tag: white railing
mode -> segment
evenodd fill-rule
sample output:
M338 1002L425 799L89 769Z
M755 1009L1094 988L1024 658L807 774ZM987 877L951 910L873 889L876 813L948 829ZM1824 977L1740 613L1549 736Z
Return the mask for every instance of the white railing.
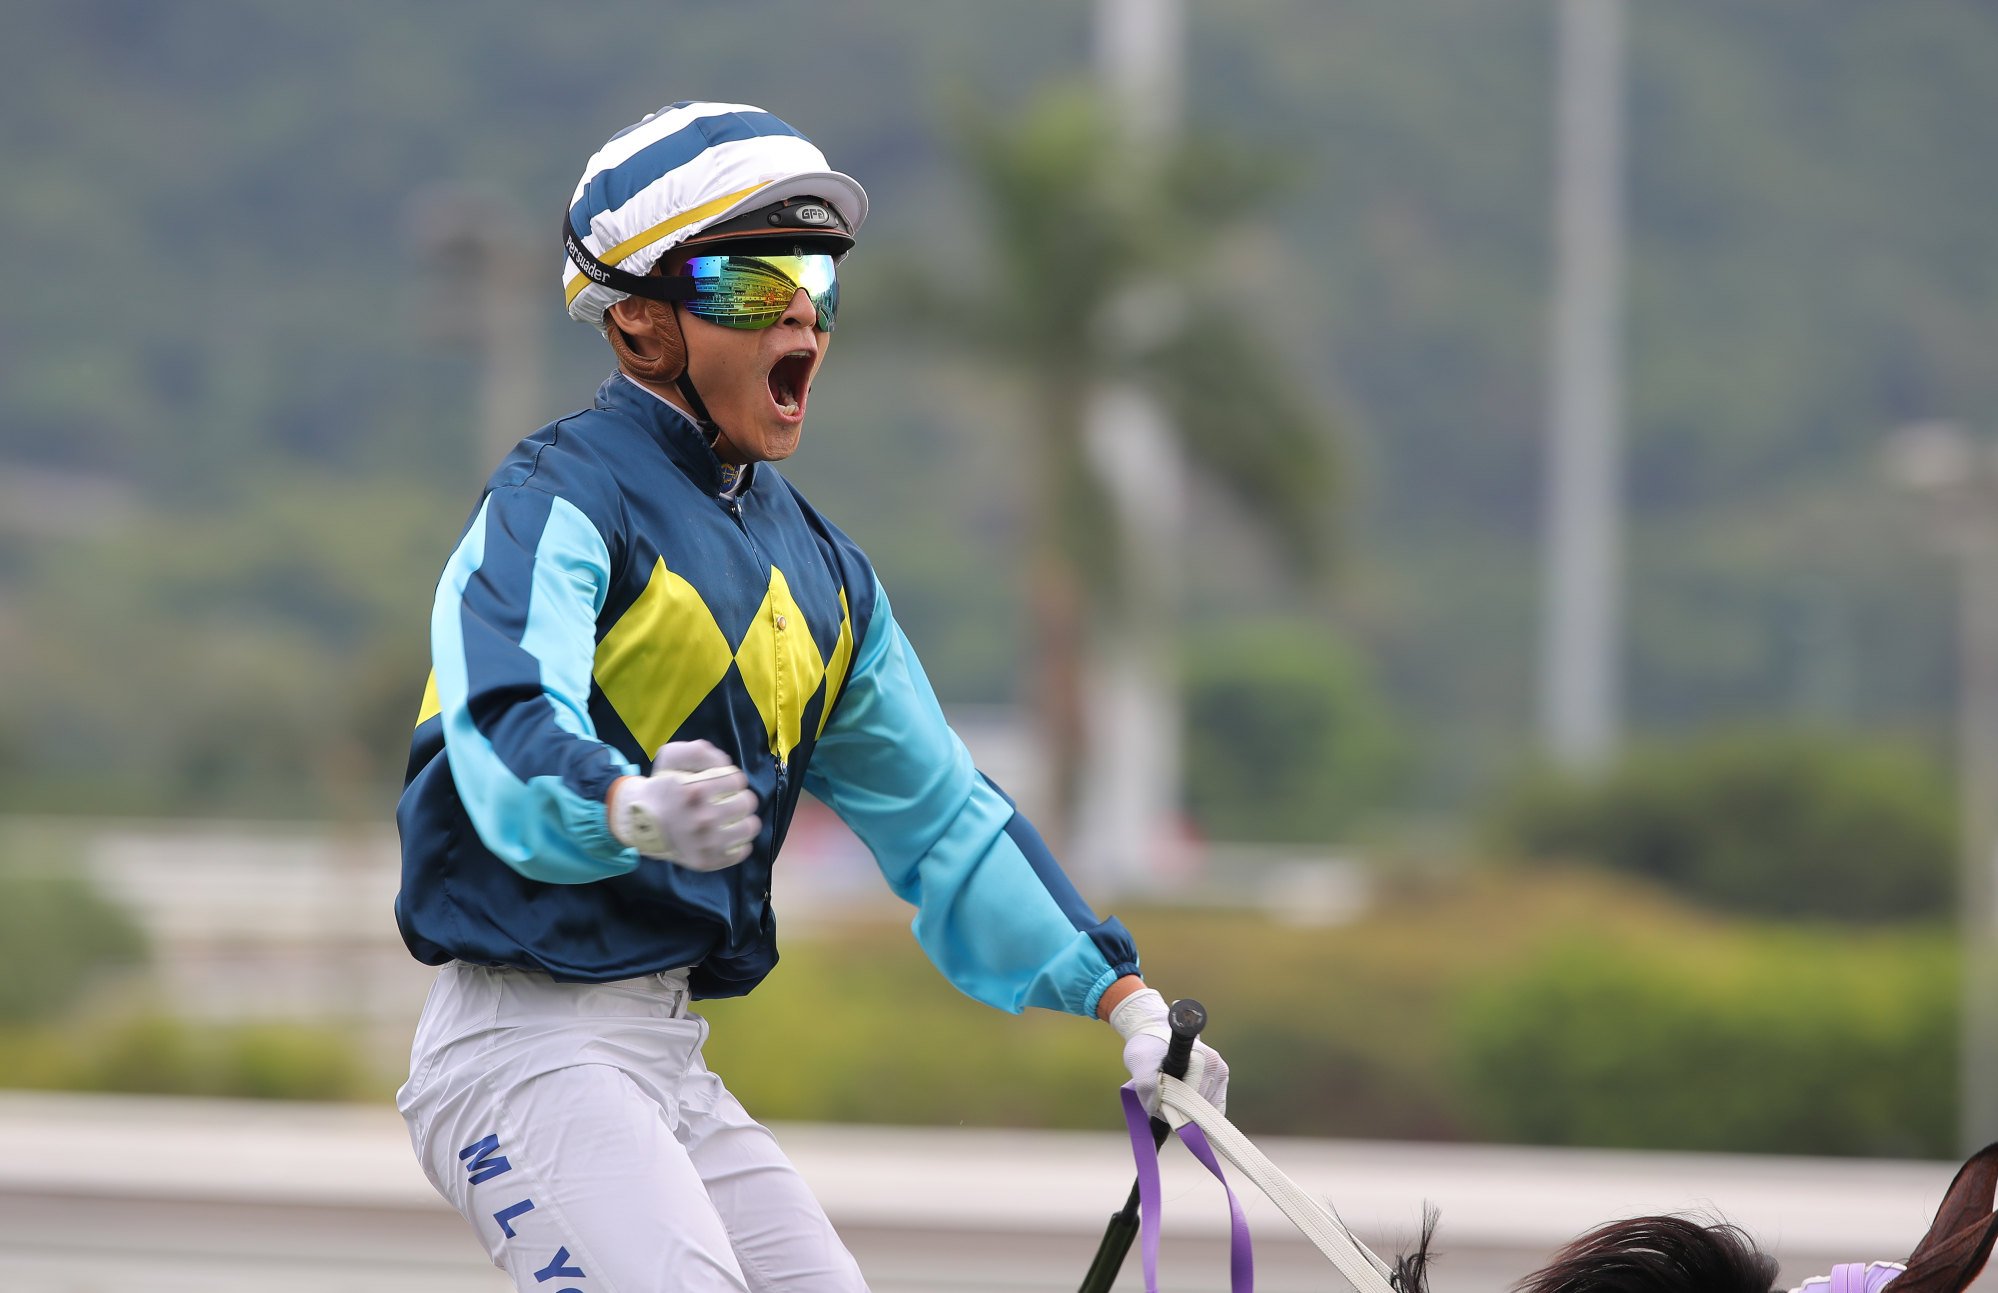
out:
M498 1293L505 1288L460 1220L434 1196L418 1169L393 1109L0 1092L0 1286L13 1293L234 1293L281 1288L290 1293ZM1950 1164L1267 1139L1260 1146L1307 1191L1331 1201L1370 1245L1388 1253L1412 1235L1424 1200L1442 1209L1436 1293L1496 1293L1582 1229L1617 1215L1700 1208L1740 1223L1783 1260L1786 1286L1839 1261L1904 1256L1920 1236L1953 1171ZM834 1218L879 1293L983 1293L1073 1289L1131 1178L1121 1135L803 1125L778 1128L779 1136ZM1211 1183L1179 1153L1166 1159L1167 1274L1174 1290L1225 1288L1225 1208ZM1258 1288L1270 1293L1336 1289L1336 1276L1271 1206L1244 1194L1258 1242Z

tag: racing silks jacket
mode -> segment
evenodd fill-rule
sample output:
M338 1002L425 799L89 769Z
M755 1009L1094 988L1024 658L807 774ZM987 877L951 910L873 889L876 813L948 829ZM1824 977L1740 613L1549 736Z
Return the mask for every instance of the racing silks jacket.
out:
M419 714L398 816L404 862L395 915L416 959L540 969L566 981L608 981L690 966L694 995L717 998L748 993L777 961L769 876L803 788L827 803L869 847L894 893L917 908L912 928L929 959L967 995L1011 1012L1035 1005L1089 1016L1114 978L1138 971L1135 947L1120 921L1097 918L1079 897L1032 826L975 766L949 726L864 554L766 463L729 495L720 464L690 420L620 374L604 382L593 405L523 440L495 472L438 585L431 623L433 671ZM646 772L660 744L699 738L712 742L743 770L759 800L762 828L748 860L718 872L697 872L626 849L609 833L603 799L617 776Z

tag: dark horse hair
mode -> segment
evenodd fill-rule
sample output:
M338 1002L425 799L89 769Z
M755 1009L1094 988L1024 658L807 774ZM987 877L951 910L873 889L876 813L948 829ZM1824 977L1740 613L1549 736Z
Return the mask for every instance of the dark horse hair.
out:
M1742 1229L1722 1223L1704 1225L1678 1215L1641 1216L1598 1226L1567 1245L1545 1266L1514 1287L1522 1293L1770 1293L1777 1274L1777 1261L1758 1250Z
M1722 1222L1705 1223L1677 1215L1653 1215L1612 1222L1593 1229L1562 1248L1547 1265L1515 1284L1513 1293L1772 1293L1778 1262L1757 1249L1744 1230ZM1998 1142L1969 1157L1953 1180L1929 1230L1916 1247L1890 1289L1910 1293L1964 1293L1984 1269L1998 1239ZM1397 1263L1390 1282L1398 1293L1424 1293L1436 1216L1427 1207L1417 1250Z
M1631 1218L1599 1226L1566 1245L1547 1265L1515 1284L1513 1293L1771 1293L1778 1267L1776 1260L1760 1252L1741 1229L1725 1223L1703 1224L1680 1216L1662 1215ZM1398 1260L1389 1284L1400 1293L1426 1293L1431 1242L1436 1226L1435 1210L1425 1208L1424 1224L1416 1250Z
M1396 1293L1428 1293L1428 1271L1433 1256L1431 1247L1440 1214L1433 1206L1425 1205L1421 1230L1415 1251L1399 1257L1389 1281Z

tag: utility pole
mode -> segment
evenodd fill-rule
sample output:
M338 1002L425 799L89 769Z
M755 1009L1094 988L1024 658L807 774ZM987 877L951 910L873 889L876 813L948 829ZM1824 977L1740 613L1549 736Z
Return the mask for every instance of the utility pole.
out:
M1900 428L1888 442L1888 474L1928 504L1935 532L1957 563L1959 584L1959 633L1958 766L1961 832L1962 1044L1959 1086L1959 1143L1968 1153L1998 1139L1998 445L1978 441L1953 423L1929 422Z
M1150 392L1121 374L1107 374L1095 384L1085 416L1089 455L1106 485L1124 537L1126 605L1091 627L1085 659L1085 749L1075 828L1074 852L1106 891L1127 891L1157 884L1164 852L1176 838L1182 770L1176 646L1180 603L1178 541L1183 513L1184 466L1164 409ZM1097 0L1096 51L1100 82L1128 151L1124 163L1139 174L1158 165L1179 129L1185 22L1183 0ZM1148 327L1173 326L1180 302L1164 284L1139 282L1108 309L1127 314L1113 334L1140 338Z
M1098 0L1096 11L1096 52L1100 78L1122 125L1134 143L1158 153L1178 134L1183 97L1185 21L1183 0Z
M519 439L537 429L546 417L543 349L538 303L554 300L553 272L545 249L528 237L519 220L500 201L445 187L423 194L414 205L411 223L416 250L434 284L434 298L425 303L428 327L439 340L473 343L482 357L477 424L472 452L474 470L482 480Z
M1620 433L1622 84L1623 0L1560 0L1557 127L1556 293L1553 332L1551 441L1545 537L1546 584L1540 682L1543 738L1555 761L1572 768L1598 767L1612 757L1618 743L1621 531Z

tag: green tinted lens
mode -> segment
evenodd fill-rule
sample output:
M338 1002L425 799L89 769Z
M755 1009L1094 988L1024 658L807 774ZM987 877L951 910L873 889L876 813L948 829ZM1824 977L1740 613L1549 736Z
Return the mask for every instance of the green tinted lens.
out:
M720 255L691 257L682 273L694 281L694 295L684 304L690 313L709 322L736 329L760 329L770 327L784 314L802 286L817 311L817 328L828 333L833 329L837 307L837 285L833 257L823 254L804 255Z

